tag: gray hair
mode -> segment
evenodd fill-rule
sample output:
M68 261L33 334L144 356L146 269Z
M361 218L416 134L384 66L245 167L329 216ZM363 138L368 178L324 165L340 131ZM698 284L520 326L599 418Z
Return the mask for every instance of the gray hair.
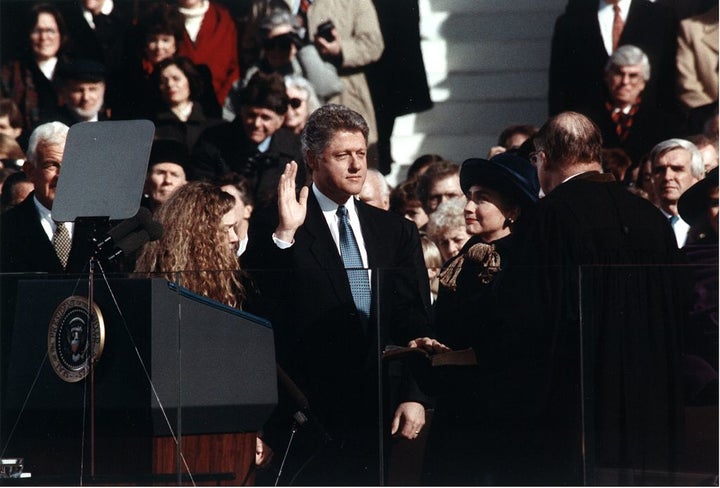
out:
M68 125L56 121L43 124L34 129L29 139L27 154L27 161L34 167L36 167L37 148L41 143L49 145L60 145L65 144L69 129Z
M319 155L323 152L337 131L361 132L367 144L369 128L364 118L357 112L345 106L336 104L326 104L315 111L310 115L301 135L302 154L307 158L307 154Z
M305 92L307 96L308 114L310 114L322 106L313 86L304 76L292 74L294 75L286 75L284 78L286 88L292 87Z
M430 214L426 229L427 235L435 242L439 236L443 231L460 227L465 228L465 222L464 209L466 202L465 197L455 197L447 200L441 203L434 212Z
M673 138L661 142L654 146L650 154L650 159L653 166L657 163L658 159L670 151L677 149L683 149L689 152L691 157L690 166L691 175L696 178L703 178L705 174L705 169L701 153L695 145L689 141L677 138Z
M381 191L381 196L385 199L389 198L391 192L391 188L384 176L380 171L374 168L368 168L366 175L366 183L367 185L369 180L373 179Z
M280 8L273 8L260 22L259 36L264 40L267 36L274 28L285 25L289 25L293 33L298 34L300 30L300 26L298 18L286 9Z
M651 66L648 57L643 50L636 46L632 45L624 45L617 48L610 56L605 66L605 73L607 73L615 66L621 67L635 65L641 65L643 78L646 82L650 79L651 73Z

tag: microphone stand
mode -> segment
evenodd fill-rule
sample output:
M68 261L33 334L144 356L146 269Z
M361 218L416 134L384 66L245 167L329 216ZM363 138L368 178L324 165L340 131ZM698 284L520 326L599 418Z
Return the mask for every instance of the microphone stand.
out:
M91 247L91 252L88 264L89 268L88 275L88 288L86 336L89 346L88 369L88 374L90 386L90 397L89 401L90 405L89 419L90 427L90 473L91 479L97 475L95 470L96 464L95 460L96 448L95 444L96 436L95 405L95 373L96 353L92 335L93 331L92 327L94 306L94 289L95 271L98 261L98 255L100 252L98 227L102 225L107 228L109 220L107 217L98 217L100 218L77 219L77 223L82 224L86 220L90 228L89 238Z
M91 339L90 344L89 371L90 383L90 464L91 478L95 478L95 385L95 354L93 341ZM92 319L92 311L94 300L94 276L96 260L94 255L90 257L89 264L88 301L88 340L90 338Z

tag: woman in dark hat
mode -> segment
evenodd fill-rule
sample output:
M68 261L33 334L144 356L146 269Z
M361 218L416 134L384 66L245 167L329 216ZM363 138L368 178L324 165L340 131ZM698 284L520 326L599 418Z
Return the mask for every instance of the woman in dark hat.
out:
M686 322L684 363L686 392L688 401L694 404L716 404L718 393L718 214L718 167L714 167L707 175L684 192L678 202L678 210L682 219L690 224L688 239L682 250L687 257L692 275L692 288L690 313Z
M489 159L468 159L462 165L460 174L461 186L468 200L464 211L467 231L472 236L457 256L447 263L439 278L441 284L436 305L435 329L437 340L455 350L493 340L492 313L492 286L496 273L504 266L512 244L512 230L515 223L537 201L540 188L535 167L526 159L513 152L506 152ZM485 397L481 385L482 372L473 367L443 367L440 381L434 381L440 388L429 441L424 473L428 483L443 485L466 485L493 484L492 467L493 429L484 422L486 407L491 400Z
M683 220L690 224L690 230L686 244L713 244L717 247L718 239L718 166L707 172L706 177L696 183L682 194L678 202L678 210Z

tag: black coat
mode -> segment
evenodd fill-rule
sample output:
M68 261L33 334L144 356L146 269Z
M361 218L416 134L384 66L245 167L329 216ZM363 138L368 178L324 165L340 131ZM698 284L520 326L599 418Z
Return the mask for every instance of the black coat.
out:
M684 134L677 117L672 116L654 107L643 99L637 112L634 116L632 126L625 141L621 141L610 113L605 107L604 102L591 107L578 110L596 123L602 134L604 148L622 148L636 165L640 164L642 157L647 155L658 142L674 137L682 137Z
M675 266L682 261L667 220L651 203L630 193L609 176L591 172L575 177L552 190L518 224L513 234L520 248L495 281L500 302L497 323L501 332L493 341L475 344L489 375L487 395L493 418L509 426L504 443L496 446L505 452L504 482L542 484L578 484L598 481L596 468L636 468L643 475L653 469L672 473L682 415L683 394L680 363L687 283ZM587 478L583 480L583 468L587 468Z
M429 390L436 395L434 412L423 469L425 483L435 486L490 485L500 482L495 473L497 462L495 457L498 440L505 437L506 425L495 421L487 407L493 403L488 398L488 379L485 367L453 366L433 367ZM454 290L441 284L435 304L434 330L439 341L457 351L481 343L494 344L498 330L494 318L495 296L493 292L494 273L486 265L491 263L480 263L467 257L468 249L483 241L474 235L463 247L458 255L445 265L446 269L458 264L458 259L463 259ZM492 243L495 253L491 262L498 258L500 269L508 265L508 257L514 241L511 234Z
M232 122L226 122L206 130L200 136L192 152L192 160L193 170L196 177L210 179L220 176L230 171L234 171L248 178L259 206L263 206L274 201L278 181L286 163L294 160L300 165L296 181L300 187L306 183L306 173L301 151L299 137L284 128L279 129L272 137L268 150L263 153L259 152L256 144L246 136L239 117Z
M158 139L171 139L179 141L186 145L189 154L202 133L209 127L213 127L221 123L220 119L209 118L205 113L200 103L194 102L190 115L187 121L182 121L169 109L166 106L157 110L152 119L155 125L155 137Z

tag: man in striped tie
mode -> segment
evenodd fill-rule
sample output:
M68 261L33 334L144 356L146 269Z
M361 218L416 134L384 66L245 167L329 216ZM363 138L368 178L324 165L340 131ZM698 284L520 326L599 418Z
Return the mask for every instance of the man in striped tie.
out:
M68 126L59 122L51 122L38 126L31 135L28 146L28 158L23 168L29 179L34 185L34 190L23 202L3 215L0 221L0 271L4 273L9 272L46 272L56 274L67 272L81 272L87 263L89 255L89 247L87 235L75 236L75 224L56 222L52 219L52 209L68 131Z
M258 235L249 239L259 247L248 250L247 269L263 269L257 277L263 296L273 302L270 313L276 336L278 361L307 398L312 417L333 440L314 446L300 438L290 454L300 454L299 463L312 459L303 469L288 467L297 485L382 484L382 450L377 447L388 433L405 439L417 439L425 423L424 397L409 378L402 379L402 391L393 394L397 401L389 402L379 363L380 349L389 344L403 344L428 332L428 285L418 233L412 221L368 205L357 199L367 175L368 126L361 115L345 106L328 104L312 114L302 135L304 160L312 176L312 186L295 191L296 162L289 163L280 179L278 190L278 212L272 222L250 226ZM271 438L275 426L268 425L266 441L276 452L284 448L283 439ZM302 406L281 403L279 413L287 407L286 419ZM379 407L388 408L388 416L383 415ZM289 427L280 429L280 435L290 432ZM271 274L262 268L275 268Z

